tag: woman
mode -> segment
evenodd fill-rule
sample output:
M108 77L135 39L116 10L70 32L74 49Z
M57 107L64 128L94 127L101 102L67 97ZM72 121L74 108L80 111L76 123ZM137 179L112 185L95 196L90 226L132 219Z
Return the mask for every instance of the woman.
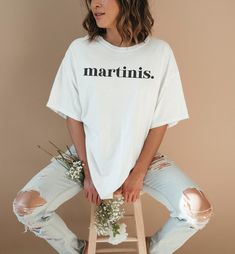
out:
M126 202L134 202L138 197L141 189L163 204L170 211L170 217L160 230L153 235L146 238L147 249L150 254L169 254L174 252L199 230L207 224L212 214L212 206L206 197L202 189L187 176L176 164L165 155L157 152L167 128L174 126L181 120L189 118L177 65L170 45L165 41L150 36L154 21L150 13L147 0L87 0L88 14L83 23L84 28L88 31L88 35L76 39L70 44L57 73L50 95L47 106L65 119L73 144L70 148L85 164L84 193L89 202L100 204L102 199L112 198L114 193L122 193ZM55 160L51 158L51 162L36 175L18 192L13 204L13 210L19 220L29 229L38 236L43 238L60 254L87 253L88 242L77 238L75 234L69 230L64 222L55 211L58 206L62 204L82 190L82 186L65 177L65 169Z

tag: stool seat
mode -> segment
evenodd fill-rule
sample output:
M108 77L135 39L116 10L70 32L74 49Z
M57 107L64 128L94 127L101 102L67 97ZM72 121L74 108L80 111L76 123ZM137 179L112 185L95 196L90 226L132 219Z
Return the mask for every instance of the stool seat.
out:
M137 244L137 248L120 248L116 247L108 248L101 248L97 249L96 246L97 243L103 243L108 242L108 236L97 236L97 234L95 226L95 219L94 217L97 206L95 203L91 203L90 221L89 232L89 237L88 254L103 253L113 253L117 252L122 253L129 252L133 252L141 254L147 254L144 225L142 209L141 200L141 196L145 193L142 189L140 192L140 196L135 202L131 202L133 205L134 214L125 215L121 218L124 219L135 219L136 236L127 236L127 238L122 242L136 242ZM114 194L113 196L115 197L122 196L121 192L118 194Z

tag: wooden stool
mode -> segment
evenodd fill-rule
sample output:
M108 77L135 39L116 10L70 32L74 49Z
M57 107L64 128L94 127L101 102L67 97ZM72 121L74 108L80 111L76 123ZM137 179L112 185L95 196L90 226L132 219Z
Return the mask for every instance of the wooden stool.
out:
M134 218L135 219L136 231L136 235L138 236L131 237L127 236L127 238L124 242L137 242L137 248L117 248L119 247L111 248L104 248L96 249L96 243L103 242L108 242L108 236L98 236L96 230L94 222L94 218L96 207L97 207L95 203L91 203L90 223L89 230L89 237L88 254L103 253L112 253L117 252L121 253L130 252L135 252L141 254L147 254L144 225L143 218L142 207L141 202L141 198L138 198L135 202L131 202L133 205L134 214L128 215L123 214L125 215L120 219L130 218ZM142 189L140 192L140 196L145 193ZM122 196L122 194L114 194L115 197L120 196Z

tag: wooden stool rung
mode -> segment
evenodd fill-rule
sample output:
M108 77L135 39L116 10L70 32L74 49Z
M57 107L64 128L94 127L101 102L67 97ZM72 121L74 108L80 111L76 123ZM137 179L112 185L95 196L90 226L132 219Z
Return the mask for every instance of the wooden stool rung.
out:
M131 252L135 252L139 251L135 248L99 248L101 249L97 249L96 252L97 253L120 253Z
M132 214L125 214L127 215L123 215L122 219L133 219L134 217L134 215Z
M99 236L98 238L97 236L96 242L100 242L98 243L103 242L108 242L108 237ZM138 238L136 237L127 237L125 240L125 242L137 242L138 240Z

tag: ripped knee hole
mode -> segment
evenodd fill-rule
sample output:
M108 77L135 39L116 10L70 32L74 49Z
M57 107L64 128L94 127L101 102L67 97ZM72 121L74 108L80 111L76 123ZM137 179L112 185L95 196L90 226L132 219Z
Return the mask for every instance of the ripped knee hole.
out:
M208 220L211 215L212 217L213 212L213 208L212 206L206 197L204 193L196 188L187 188L187 189L183 191L182 199L182 203L181 207L192 219L196 219L198 222L202 222Z
M47 203L46 200L41 197L39 192L35 190L30 190L28 191L23 191L19 192L13 202L13 206L16 213L21 216L32 213L35 208L43 205Z

